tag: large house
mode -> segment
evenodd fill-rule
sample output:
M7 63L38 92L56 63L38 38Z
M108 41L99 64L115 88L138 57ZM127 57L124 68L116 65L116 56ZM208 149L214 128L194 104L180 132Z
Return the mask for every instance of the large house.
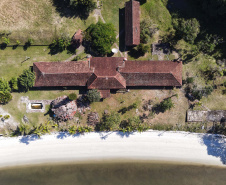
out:
M77 62L73 61L69 62L37 62L33 64L33 69L35 73L36 77L35 83L34 87L51 87L74 86L84 86L90 89L96 89L100 90L101 94L104 98L110 96L110 89L123 89L137 87L168 87L180 87L182 84L182 62L162 61L127 61L126 58L120 57L97 57L87 59L89 60Z
M125 45L128 46L135 46L140 44L140 2L132 0L131 0L125 3Z

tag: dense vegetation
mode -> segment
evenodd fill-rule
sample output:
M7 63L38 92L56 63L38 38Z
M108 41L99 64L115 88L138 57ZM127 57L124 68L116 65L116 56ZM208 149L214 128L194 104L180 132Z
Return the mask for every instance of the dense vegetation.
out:
M115 43L116 39L116 35L114 25L110 23L105 23L99 22L96 24L91 24L86 30L84 36L84 40L90 43L91 49L98 55L103 56L107 54L111 53L111 48L114 43Z

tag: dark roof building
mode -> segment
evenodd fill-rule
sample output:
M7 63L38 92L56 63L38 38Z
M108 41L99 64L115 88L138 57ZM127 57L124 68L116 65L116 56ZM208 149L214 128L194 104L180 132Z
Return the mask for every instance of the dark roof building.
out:
M128 61L124 58L120 57L98 57L96 58L92 58L87 61L73 62L37 62L33 64L33 69L35 73L36 77L35 83L34 87L63 86L87 86L88 89L100 89L103 97L109 96L110 92L110 89L125 89L127 86L132 87L155 86L165 86L180 87L182 84L182 62L162 61Z
M132 46L139 45L140 43L140 2L132 0L131 0L125 3L125 45L128 46Z

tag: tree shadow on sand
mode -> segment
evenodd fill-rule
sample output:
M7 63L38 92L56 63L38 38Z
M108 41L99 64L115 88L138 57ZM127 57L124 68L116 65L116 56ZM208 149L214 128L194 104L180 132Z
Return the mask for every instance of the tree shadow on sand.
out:
M35 141L41 138L37 135L28 135L26 136L22 136L19 140L20 142L26 144L26 145L30 144L31 141Z
M222 135L210 134L206 134L202 136L202 143L206 145L207 147L207 151L208 155L211 155L220 158L222 163L226 165L226 137Z

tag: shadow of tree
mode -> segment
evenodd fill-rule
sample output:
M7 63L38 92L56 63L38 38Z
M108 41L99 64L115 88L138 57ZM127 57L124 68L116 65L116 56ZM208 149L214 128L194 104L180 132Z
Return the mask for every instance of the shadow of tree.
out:
M134 132L123 132L119 131L115 133L117 134L115 135L118 135L123 138L125 137L129 137L129 136L134 134Z
M22 138L18 140L21 141L19 142L26 144L26 145L30 144L31 141L35 141L41 138L38 137L40 136L34 135L28 135L26 136L22 136Z
M88 18L89 14L89 13L86 9L81 7L81 6L76 8L72 8L70 5L70 0L53 0L53 4L56 8L57 12L59 13L61 17L73 18L74 16L74 18L78 17L83 20L86 20Z
M67 132L59 132L57 136L57 139L63 139L67 137L72 136Z
M222 163L226 165L226 137L222 135L210 134L205 134L202 138L202 142L207 146L207 151L209 156L210 155L217 157L221 159Z

